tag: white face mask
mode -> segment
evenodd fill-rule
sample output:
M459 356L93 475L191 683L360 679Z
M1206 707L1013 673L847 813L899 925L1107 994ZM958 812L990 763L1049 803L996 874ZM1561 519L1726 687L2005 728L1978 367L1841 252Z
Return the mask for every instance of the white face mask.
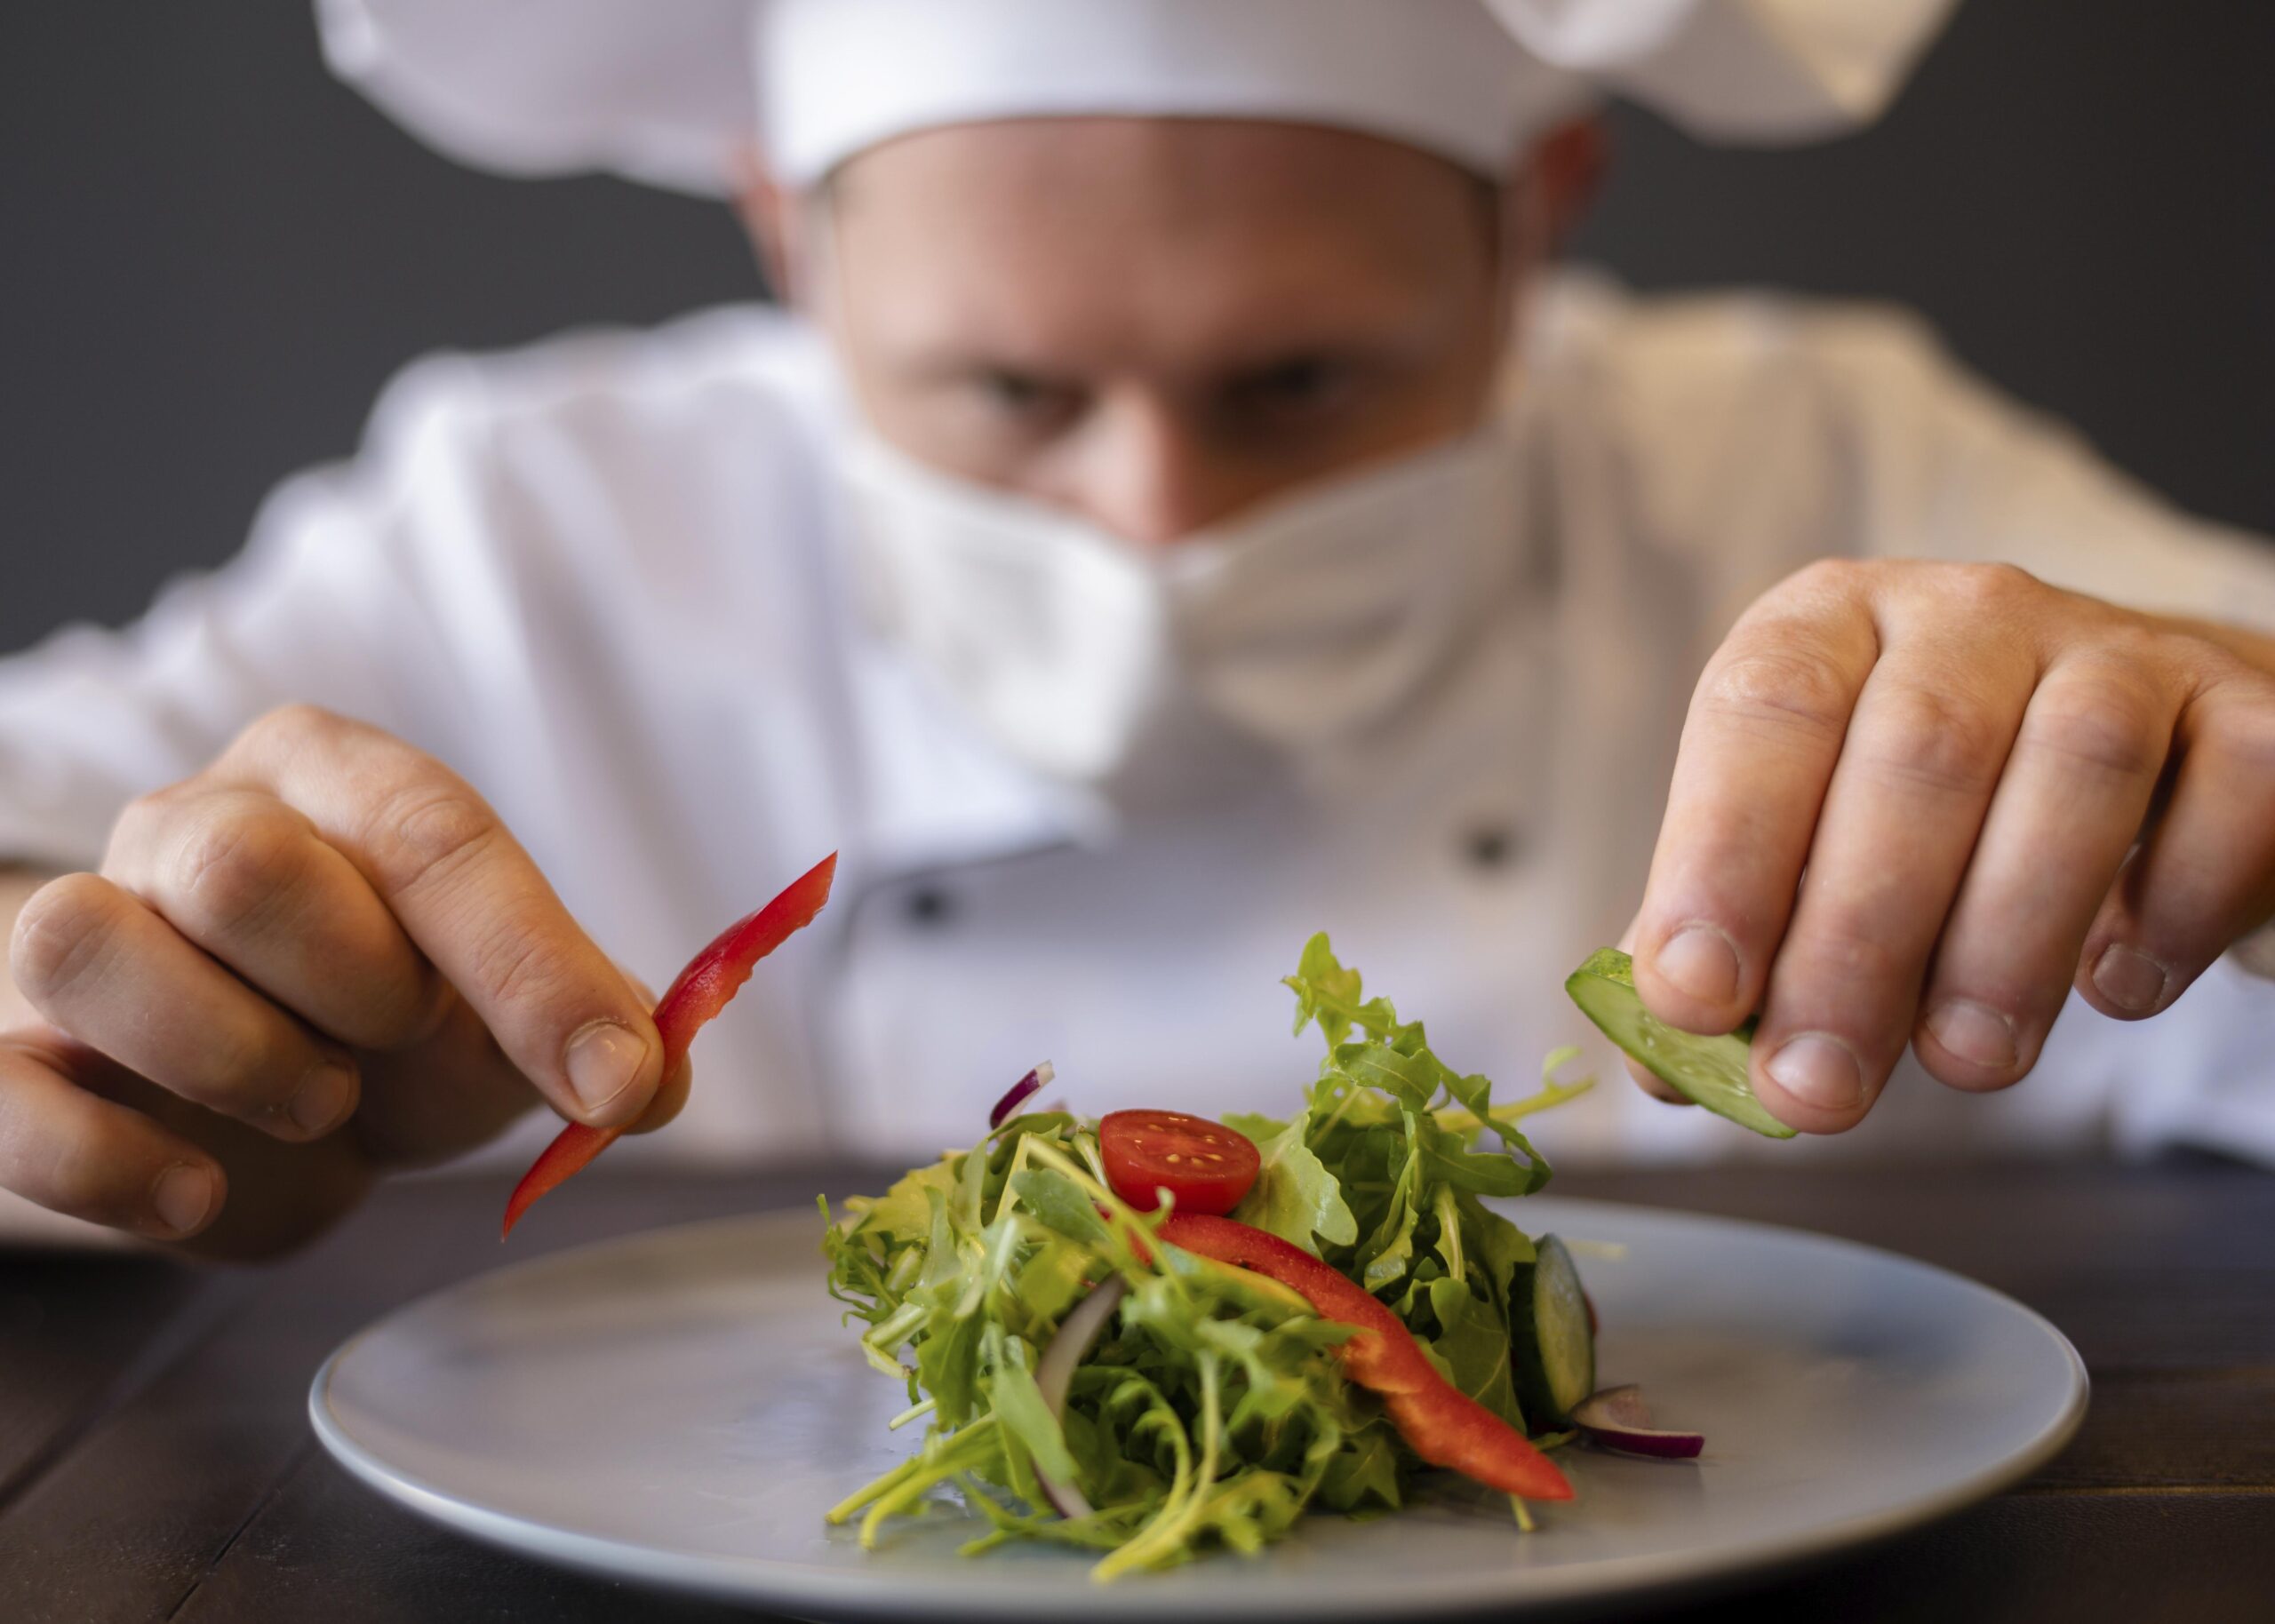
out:
M1053 777L1107 791L1142 783L1145 799L1176 798L1265 758L1299 756L1345 743L1389 721L1444 669L1514 581L1519 568L1518 454L1498 425L1461 441L1306 490L1163 546L1130 544L1079 516L934 472L870 439L850 447L846 465L861 597L874 624L1013 757Z

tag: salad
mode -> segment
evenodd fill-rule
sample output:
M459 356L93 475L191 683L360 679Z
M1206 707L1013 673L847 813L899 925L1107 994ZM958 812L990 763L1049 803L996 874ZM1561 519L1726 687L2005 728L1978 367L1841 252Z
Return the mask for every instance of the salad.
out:
M981 1141L825 1218L828 1284L878 1372L906 1386L911 1405L892 1425L924 1424L911 1456L826 1514L834 1523L858 1519L865 1543L952 1485L991 1526L970 1550L1033 1539L1095 1549L1099 1580L1180 1562L1210 1544L1256 1551L1314 1508L1367 1514L1406 1505L1425 1469L1449 1468L1504 1495L1528 1527L1528 1503L1573 1497L1552 1454L1592 1419L1608 1437L1651 1453L1696 1453L1696 1435L1651 1434L1632 1393L1603 1396L1594 1416L1593 1318L1569 1249L1552 1235L1534 1238L1484 1201L1534 1194L1551 1171L1519 1124L1590 1087L1553 1076L1577 1051L1550 1055L1538 1092L1504 1103L1485 1077L1457 1072L1385 997L1370 998L1322 934L1307 943L1293 976L1297 1031L1314 1026L1326 1048L1316 1080L1287 1119L1234 1115L1219 1123L1169 1111L1125 1109L1092 1121L1059 1109L1027 1109L1048 1069L1020 1079Z
M1553 1234L1534 1238L1484 1202L1537 1193L1551 1168L1518 1125L1592 1086L1555 1079L1577 1049L1550 1055L1536 1094L1501 1103L1488 1078L1455 1071L1385 997L1370 998L1321 933L1305 945L1293 975L1297 1033L1315 1027L1326 1050L1315 1080L1286 1119L1122 1109L1094 1120L1030 1103L1054 1078L1039 1065L1000 1101L978 1144L907 1174L882 1196L822 1208L829 1285L872 1365L906 1388L910 1405L891 1425L924 1424L911 1456L826 1514L835 1524L858 1518L864 1545L950 1485L992 1525L970 1551L1026 1539L1099 1551L1098 1579L1176 1564L1212 1545L1253 1553L1315 1507L1361 1516L1404 1506L1425 1470L1450 1469L1507 1498L1521 1527L1534 1526L1528 1503L1574 1498L1552 1453L1578 1438L1627 1453L1689 1459L1704 1448L1698 1434L1656 1429L1635 1387L1594 1389L1594 1315L1569 1249ZM1603 949L1566 983L1574 1001L1622 1048L1697 1103L1764 1134L1788 1135L1746 1084L1749 1031L1704 1039L1661 1025L1640 1005L1625 954ZM834 880L834 854L710 943L674 980L653 1012L668 1073L767 956L819 914ZM618 1132L568 1125L512 1192L504 1229L607 1149Z

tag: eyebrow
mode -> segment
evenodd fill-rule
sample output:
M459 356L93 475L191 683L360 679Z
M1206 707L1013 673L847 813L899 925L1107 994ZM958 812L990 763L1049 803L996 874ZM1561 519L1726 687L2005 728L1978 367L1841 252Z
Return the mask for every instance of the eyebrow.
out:
M1317 362L1363 366L1398 362L1425 344L1420 334L1400 333L1355 340L1349 337L1287 338L1234 349L1211 359L1206 376L1211 383L1250 381L1290 366ZM1009 372L1047 386L1080 387L1089 375L1082 369L1019 354L1016 350L994 351L968 347L962 341L949 341L922 349L894 368L905 377L923 384L962 383Z

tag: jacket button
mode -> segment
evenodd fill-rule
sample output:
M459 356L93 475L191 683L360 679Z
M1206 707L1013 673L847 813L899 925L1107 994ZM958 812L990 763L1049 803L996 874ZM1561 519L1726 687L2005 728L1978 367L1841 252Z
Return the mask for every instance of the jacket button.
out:
M1507 825L1481 825L1467 831L1461 839L1461 849L1464 859L1470 867L1483 871L1499 870L1512 863L1517 856L1521 843L1518 831Z
M923 886L908 892L905 904L906 917L912 926L929 928L940 927L950 922L956 910L954 898L946 891L937 887Z

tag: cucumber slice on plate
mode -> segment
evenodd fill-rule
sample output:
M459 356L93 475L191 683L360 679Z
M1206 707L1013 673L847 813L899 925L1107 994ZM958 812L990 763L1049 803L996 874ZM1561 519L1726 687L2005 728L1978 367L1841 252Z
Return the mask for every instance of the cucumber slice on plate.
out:
M1608 947L1594 953L1566 981L1567 991L1577 1005L1617 1047L1687 1098L1713 1112L1770 1138L1792 1138L1797 1131L1773 1117L1755 1096L1748 1079L1752 1023L1729 1034L1705 1038L1668 1026L1648 1014L1634 987L1630 955Z
M1512 1305L1519 1322L1515 1340L1520 1406L1533 1429L1561 1425L1594 1390L1593 1337L1578 1271L1564 1244L1552 1234L1537 1240L1534 1262L1519 1267L1513 1280Z

